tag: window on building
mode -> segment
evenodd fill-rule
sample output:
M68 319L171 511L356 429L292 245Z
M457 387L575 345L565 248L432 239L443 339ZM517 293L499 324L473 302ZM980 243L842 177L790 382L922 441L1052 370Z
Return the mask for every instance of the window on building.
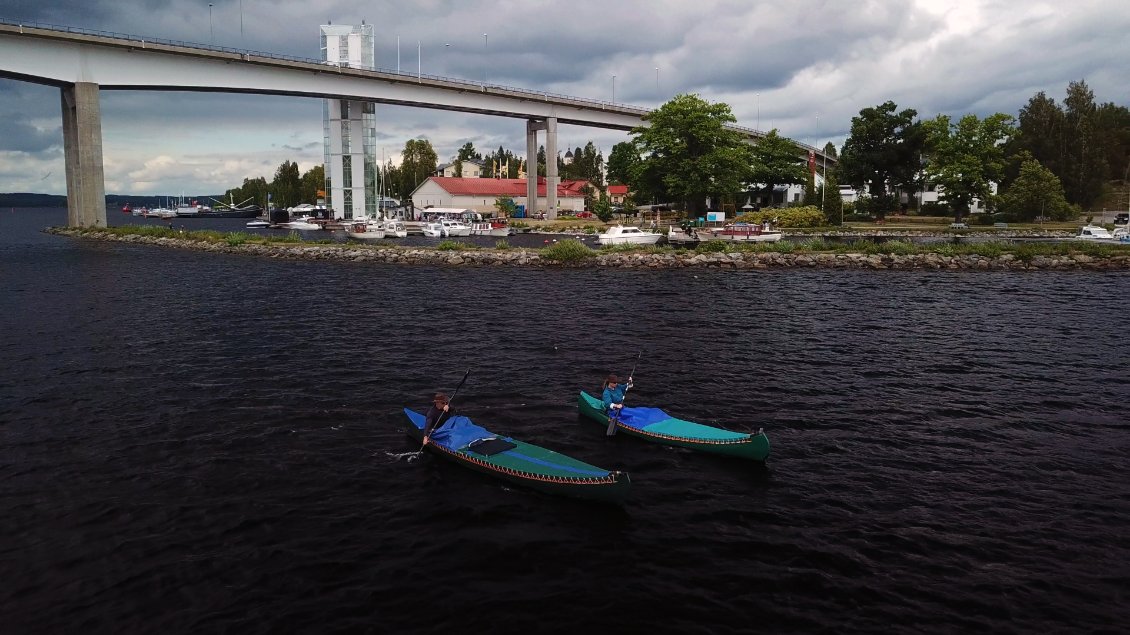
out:
M353 192L350 188L343 190L343 207L344 217L347 219L353 219Z
M352 156L346 155L342 157L342 166L343 170L342 181L343 188L352 188Z
M350 132L351 128L349 120L342 120L341 125L342 153L346 154L351 153L351 137Z
M340 100L340 118L345 120L350 118L350 102L346 100Z

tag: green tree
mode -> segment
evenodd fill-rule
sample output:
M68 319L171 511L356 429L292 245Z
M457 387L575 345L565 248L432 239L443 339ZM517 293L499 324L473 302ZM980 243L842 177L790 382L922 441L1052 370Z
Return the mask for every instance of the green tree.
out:
M1106 147L1106 158L1111 178L1122 179L1125 183L1130 177L1130 109L1109 102L1101 105L1098 110L1098 116L1099 128Z
M1098 112L1093 93L1084 81L1070 82L1064 102L1064 122L1066 145L1063 170L1059 174L1068 201L1088 210L1101 195L1108 173L1104 141L1099 124Z
M610 184L630 184L631 175L636 166L640 163L640 156L633 142L621 142L614 145L608 159L607 166L608 179Z
M317 165L302 174L299 202L314 204L319 198L318 192L325 192L325 174L323 165Z
M483 158L475 150L473 143L469 141L459 148L457 157L459 161L463 161Z
M286 160L276 170L270 188L273 205L282 208L290 207L298 204L302 188L302 184L299 169L296 163Z
M494 206L499 217L512 217L517 211L517 206L511 197L500 197L495 200Z
M236 205L248 204L267 205L267 197L269 190L268 182L262 177L258 177L254 179L245 178L241 186L226 191L222 203L226 204L233 203ZM278 202L272 201L273 205L278 206Z
M777 129L772 129L752 147L753 162L750 181L761 185L771 198L775 186L785 184L801 184L807 180L806 170L799 157L800 153L799 147L792 140L779 136Z
M834 171L828 171L823 182L818 191L818 199L817 203L824 215L828 225L841 225L843 216L843 201L839 191L839 186L835 176Z
M410 197L412 192L431 175L436 173L438 158L429 140L423 139L413 139L406 142L402 157L400 168L400 193L402 197Z
M802 205L807 206L819 206L819 193L816 188L814 172L810 169L806 169L805 172L806 179L802 201Z
M925 141L921 123L915 120L918 112L910 108L896 113L897 105L888 101L879 106L864 108L857 117L853 117L849 136L844 145L838 166L840 179L858 189L867 187L879 219L895 208L895 200L889 188L917 189L919 160Z
M1031 221L1040 216L1051 218L1055 220L1069 220L1078 213L1066 200L1061 182L1051 171L1032 158L1030 154L1024 153L1018 176L1000 197L999 210L1011 221Z
M992 204L992 184L1001 182L1005 168L1004 145L1014 132L1013 119L1010 115L998 113L981 120L974 114L965 115L955 125L947 115L940 115L925 124L929 157L926 167L926 176L941 188L940 199L952 207L958 222L975 198Z
M1064 167L1064 130L1065 120L1063 111L1053 99L1048 98L1044 92L1040 91L1019 111L1016 135L1006 144L1006 154L1016 157L1025 156L1038 162L1054 174L1058 174ZM1019 169L1025 160L1014 160L1006 171L1003 184L1007 186L1019 173Z
M683 200L685 206L695 210L703 209L706 197L740 190L750 177L753 160L751 148L740 133L724 126L737 121L726 103L712 104L695 95L681 94L644 116L644 120L651 125L637 127L631 132L642 158L633 175L633 184L658 179L667 192Z
M606 223L612 220L613 214L610 202L608 196L602 192L597 200L592 204L592 210L598 219Z

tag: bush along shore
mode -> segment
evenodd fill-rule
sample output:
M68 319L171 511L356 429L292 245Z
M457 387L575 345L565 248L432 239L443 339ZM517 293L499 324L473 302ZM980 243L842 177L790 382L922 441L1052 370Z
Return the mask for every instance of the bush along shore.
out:
M1130 270L1130 245L1080 242L1010 244L1002 242L918 244L895 240L879 243L863 240L846 243L830 243L815 237L799 242L756 243L704 242L692 249L663 246L620 246L595 250L576 240L563 240L544 248L513 248L502 239L491 249L450 241L439 242L436 247L408 247L391 244L378 245L304 241L295 234L265 237L242 232L184 231L146 225L104 228L53 227L44 231L57 235L223 253L287 259L356 261L416 265L584 267L667 269L691 267L738 269L798 268L933 270Z

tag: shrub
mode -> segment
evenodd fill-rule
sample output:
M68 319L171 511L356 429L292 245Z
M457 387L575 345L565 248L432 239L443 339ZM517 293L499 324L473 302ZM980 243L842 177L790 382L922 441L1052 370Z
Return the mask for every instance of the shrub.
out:
M439 251L455 251L472 250L476 249L476 246L460 242L449 240L443 240L437 245L436 249Z
M574 239L563 240L541 250L541 258L547 260L557 262L564 264L578 263L595 256L595 252L584 244Z
M819 227L824 225L826 220L822 211L814 206L802 206L783 209L768 209L739 215L736 220L741 222L761 224L767 220L781 226L790 227Z
M727 251L727 242L720 240L709 240L707 241L701 242L695 247L695 251L702 253L719 253Z
M510 245L506 239L501 239L496 241L495 245L495 249L502 250L506 250L510 249Z
M231 232L224 237L224 241L230 246L237 246L246 243L251 237L247 232Z

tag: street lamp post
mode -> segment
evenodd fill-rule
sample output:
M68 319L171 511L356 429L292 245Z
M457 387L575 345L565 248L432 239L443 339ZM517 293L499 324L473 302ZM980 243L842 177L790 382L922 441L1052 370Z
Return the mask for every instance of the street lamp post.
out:
M215 46L214 45L214 33L212 19L212 11L213 3L208 3L209 11L209 17L210 35L211 45Z
M616 100L615 99L615 85L616 75L612 74L612 95L611 104L615 104Z
M418 81L422 80L422 64L421 47L421 43L419 39L417 43L418 53Z
M756 95L756 123L755 125L756 129L760 131L760 94L759 91Z
M398 34L397 39L397 74L400 74L401 70L400 59L400 37Z
M656 86L657 94L658 96L660 90L659 83L659 67L655 67L656 75Z
M485 88L486 76L487 59L486 59L488 51L488 34L483 32L484 43L484 47L483 74L482 87Z
M240 12L240 27L241 43L243 40L244 31L243 24L243 15L242 0L240 0L239 4Z

